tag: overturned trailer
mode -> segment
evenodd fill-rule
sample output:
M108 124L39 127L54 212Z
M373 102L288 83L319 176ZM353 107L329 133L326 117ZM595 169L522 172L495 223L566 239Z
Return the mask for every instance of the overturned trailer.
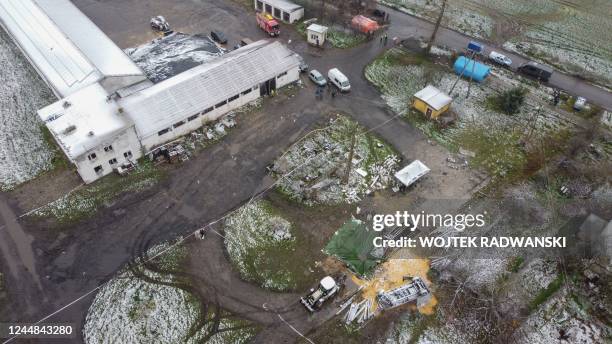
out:
M388 291L380 292L377 296L377 300L380 308L385 309L390 309L416 300L420 297L423 297L429 295L429 290L421 278L415 277L411 283L402 286Z

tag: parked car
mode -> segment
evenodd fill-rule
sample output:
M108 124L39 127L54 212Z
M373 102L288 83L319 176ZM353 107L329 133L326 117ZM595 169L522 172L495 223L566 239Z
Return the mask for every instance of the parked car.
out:
M574 101L573 109L577 111L580 111L585 108L587 102L586 98L579 96L576 99L575 103Z
M163 32L170 31L170 27L168 23L164 17L160 15L161 16L156 16L152 18L151 17L150 23L151 27L155 30Z
M491 51L489 55L489 60L490 60L498 64L509 67L512 63L512 60L506 56L500 53L493 51Z
M377 17L382 18L384 19L386 15L386 12L382 10L376 9L375 8L373 12L373 16Z
M210 34L212 39L217 42L221 44L226 44L228 40L227 39L225 35L221 31L217 30L213 30Z
M336 86L339 90L343 92L347 92L350 91L350 84L349 80L339 69L335 68L328 70L328 78L330 82Z
M524 74L535 78L539 80L544 82L548 82L553 72L553 70L551 67L533 62L527 62L518 68L519 71Z
M320 86L324 86L327 84L327 80L326 79L319 71L315 70L311 70L309 73L309 77L311 81L313 81L316 85Z

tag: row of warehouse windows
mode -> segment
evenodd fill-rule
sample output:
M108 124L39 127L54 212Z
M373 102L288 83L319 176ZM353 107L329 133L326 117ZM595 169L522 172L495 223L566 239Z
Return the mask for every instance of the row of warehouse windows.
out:
M187 118L187 120L180 121L176 123L171 127L163 129L158 132L158 136L161 136L169 132L174 128L177 128L185 124L186 122L195 120L201 115L206 114L210 112L214 109L222 107L230 102L234 101L240 97L240 95L246 95L255 90L259 86L255 86L252 88L250 88L221 102L217 104L213 107L209 107L200 113L193 115ZM285 73L280 76L285 74Z

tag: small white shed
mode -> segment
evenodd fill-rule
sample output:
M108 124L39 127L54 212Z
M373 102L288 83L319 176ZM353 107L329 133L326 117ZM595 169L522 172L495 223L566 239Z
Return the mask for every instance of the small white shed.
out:
M311 44L317 46L323 46L326 39L327 31L328 31L328 27L322 25L316 24L312 24L307 27L307 41Z
M394 175L400 182L406 186L409 186L422 177L427 174L431 170L419 160L416 160L411 163L403 168Z

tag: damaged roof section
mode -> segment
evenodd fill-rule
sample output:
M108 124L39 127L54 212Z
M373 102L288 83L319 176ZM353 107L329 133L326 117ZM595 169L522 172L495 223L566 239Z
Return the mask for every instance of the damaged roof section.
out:
M176 122L216 104L253 87L258 87L260 83L276 77L281 71L285 71L298 66L300 61L297 55L279 42L275 41L261 40L236 50L170 78L118 101L127 114L130 115L136 125L138 135L141 139L153 135L157 135L158 131L168 127Z
M0 23L10 33L14 40L57 96L61 98L99 81L109 92L146 79L140 68L93 23L68 0L1 0L0 5Z
M204 35L192 35L176 32L167 36L159 38L136 48L127 49L126 52L145 73L152 82L157 83L172 77L213 59L223 54L223 52L211 39Z

